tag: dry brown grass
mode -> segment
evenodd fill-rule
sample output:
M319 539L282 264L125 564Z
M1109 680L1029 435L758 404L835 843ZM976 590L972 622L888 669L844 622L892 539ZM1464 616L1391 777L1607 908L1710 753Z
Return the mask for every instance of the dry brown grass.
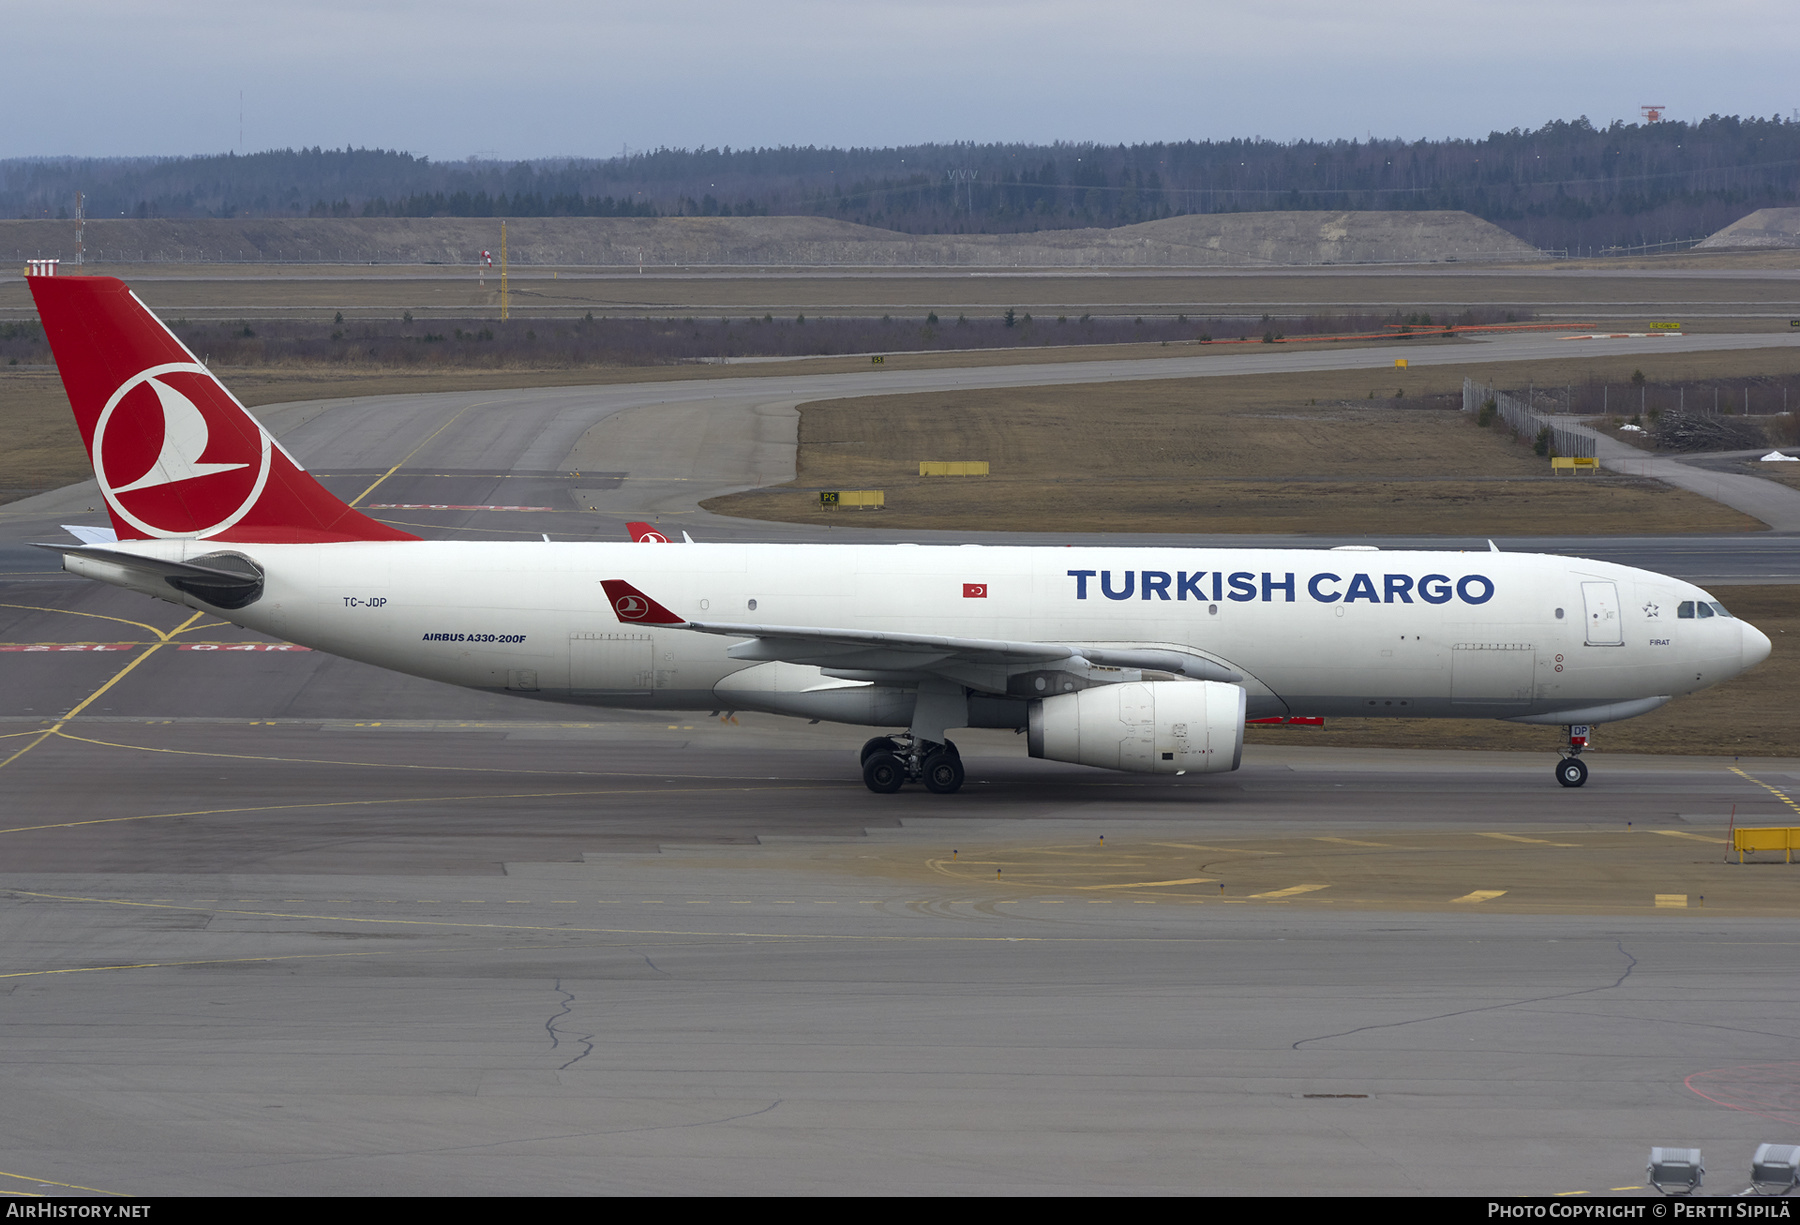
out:
M1559 270L1646 270L1651 271L1680 270L1765 272L1800 268L1800 249L1764 248L1741 250L1687 251L1666 254L1569 260L1552 265Z
M1793 700L1800 687L1800 585L1733 586L1716 592L1731 611L1767 634L1775 644L1770 658L1744 675L1636 719L1597 727L1594 744L1599 751L1671 754L1793 756L1800 745L1800 705ZM1249 728L1248 742L1437 749L1449 748L1542 751L1550 755L1561 741L1558 727L1516 725L1492 720L1421 720L1331 719L1323 729L1292 726Z
M1781 463L1764 463L1753 461L1745 465L1745 471L1752 475L1765 479L1773 480L1791 487L1800 488L1800 463L1785 464ZM1794 453L1792 448L1785 448L1789 454Z
M1686 320L1697 329L1785 328L1784 318L1758 322L1751 317L1793 308L1793 287L1780 273L1800 265L1800 252L1779 251L1505 266L1441 265L1431 267L1189 271L1110 269L1103 273L987 272L972 276L968 269L800 271L742 268L634 274L617 269L520 267L510 272L513 308L525 315L758 315L768 312L922 316L929 311L995 316L1010 307L1046 318L1094 313L1189 314L1200 331L1203 316L1285 315L1348 310L1453 312L1474 308L1585 310L1593 323L1642 323L1646 310L1682 320L1684 311L1743 318ZM94 265L84 271L129 281L153 308L171 317L328 318L339 309L349 316L397 317L405 310L451 318L493 317L498 310L498 270L479 285L473 267L397 266ZM29 309L29 298L21 280L0 285L0 311ZM1666 279L1641 276L1643 271L1681 273Z
M0 445L0 503L87 479L92 474L59 378L53 373L8 373L0 376L0 424L4 430L4 445Z
M710 500L707 509L745 517L824 523L862 512L823 510L816 503L819 489L883 489L888 501L880 522L902 528L1167 532L1498 535L1562 534L1575 522L1592 535L1760 531L1761 523L1695 495L1621 477L1551 478L1547 463L1498 429L1483 429L1457 411L1463 367L1423 367L1407 371L1316 372L861 398L803 404L797 480L787 486ZM1466 371L1502 386L1572 381L1592 370L1623 382L1637 365L1743 370L1746 354L1493 365ZM921 459L987 459L994 467L988 478L919 478ZM1800 354L1778 353L1772 365L1800 364ZM1398 379L1408 396L1394 399Z

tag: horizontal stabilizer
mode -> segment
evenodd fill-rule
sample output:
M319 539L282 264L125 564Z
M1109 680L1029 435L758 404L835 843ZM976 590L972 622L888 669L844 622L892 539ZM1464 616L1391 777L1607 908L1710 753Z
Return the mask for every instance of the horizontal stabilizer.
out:
M113 529L80 525L59 525L86 545L108 544L117 543L117 534Z
M131 552L94 545L39 544L35 546L63 554L65 571L98 578L84 562L122 569L153 586L160 583L224 609L241 609L261 596L264 580L262 571L246 558L226 553L208 555L194 562L179 562L142 556Z

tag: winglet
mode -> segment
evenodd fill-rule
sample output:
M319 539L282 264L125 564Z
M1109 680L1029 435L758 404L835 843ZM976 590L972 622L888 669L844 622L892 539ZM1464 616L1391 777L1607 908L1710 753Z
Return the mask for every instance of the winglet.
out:
M601 580L616 617L621 623L653 625L684 626L689 622L670 611L623 580Z

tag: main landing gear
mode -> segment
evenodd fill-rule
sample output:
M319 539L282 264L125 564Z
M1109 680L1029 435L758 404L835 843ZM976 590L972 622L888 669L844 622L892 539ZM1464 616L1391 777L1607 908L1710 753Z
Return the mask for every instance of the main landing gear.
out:
M861 753L863 777L866 787L879 794L892 794L911 781L921 781L929 791L938 794L952 794L961 787L966 775L956 746L947 740L941 743L916 739L909 735L901 738L878 737L866 742Z
M1580 755L1588 746L1590 728L1586 725L1568 726L1568 753L1559 760L1555 769L1555 776L1560 785L1567 788L1579 788L1587 782L1588 770Z

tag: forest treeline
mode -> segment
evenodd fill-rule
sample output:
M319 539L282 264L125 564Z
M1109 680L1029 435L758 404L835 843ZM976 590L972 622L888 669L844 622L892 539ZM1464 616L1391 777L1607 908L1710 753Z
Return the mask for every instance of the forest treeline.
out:
M392 150L319 148L179 158L37 158L0 161L0 217L67 217L80 189L90 217L232 217L823 216L913 233L997 233L1128 224L1184 214L1276 210L1466 210L1541 248L1579 253L1695 241L1758 208L1794 204L1800 187L1800 120L1713 115L1703 120L1593 126L1585 117L1471 139L1274 142L1260 139L1125 145L934 144L895 148L657 149L611 158L444 162Z

